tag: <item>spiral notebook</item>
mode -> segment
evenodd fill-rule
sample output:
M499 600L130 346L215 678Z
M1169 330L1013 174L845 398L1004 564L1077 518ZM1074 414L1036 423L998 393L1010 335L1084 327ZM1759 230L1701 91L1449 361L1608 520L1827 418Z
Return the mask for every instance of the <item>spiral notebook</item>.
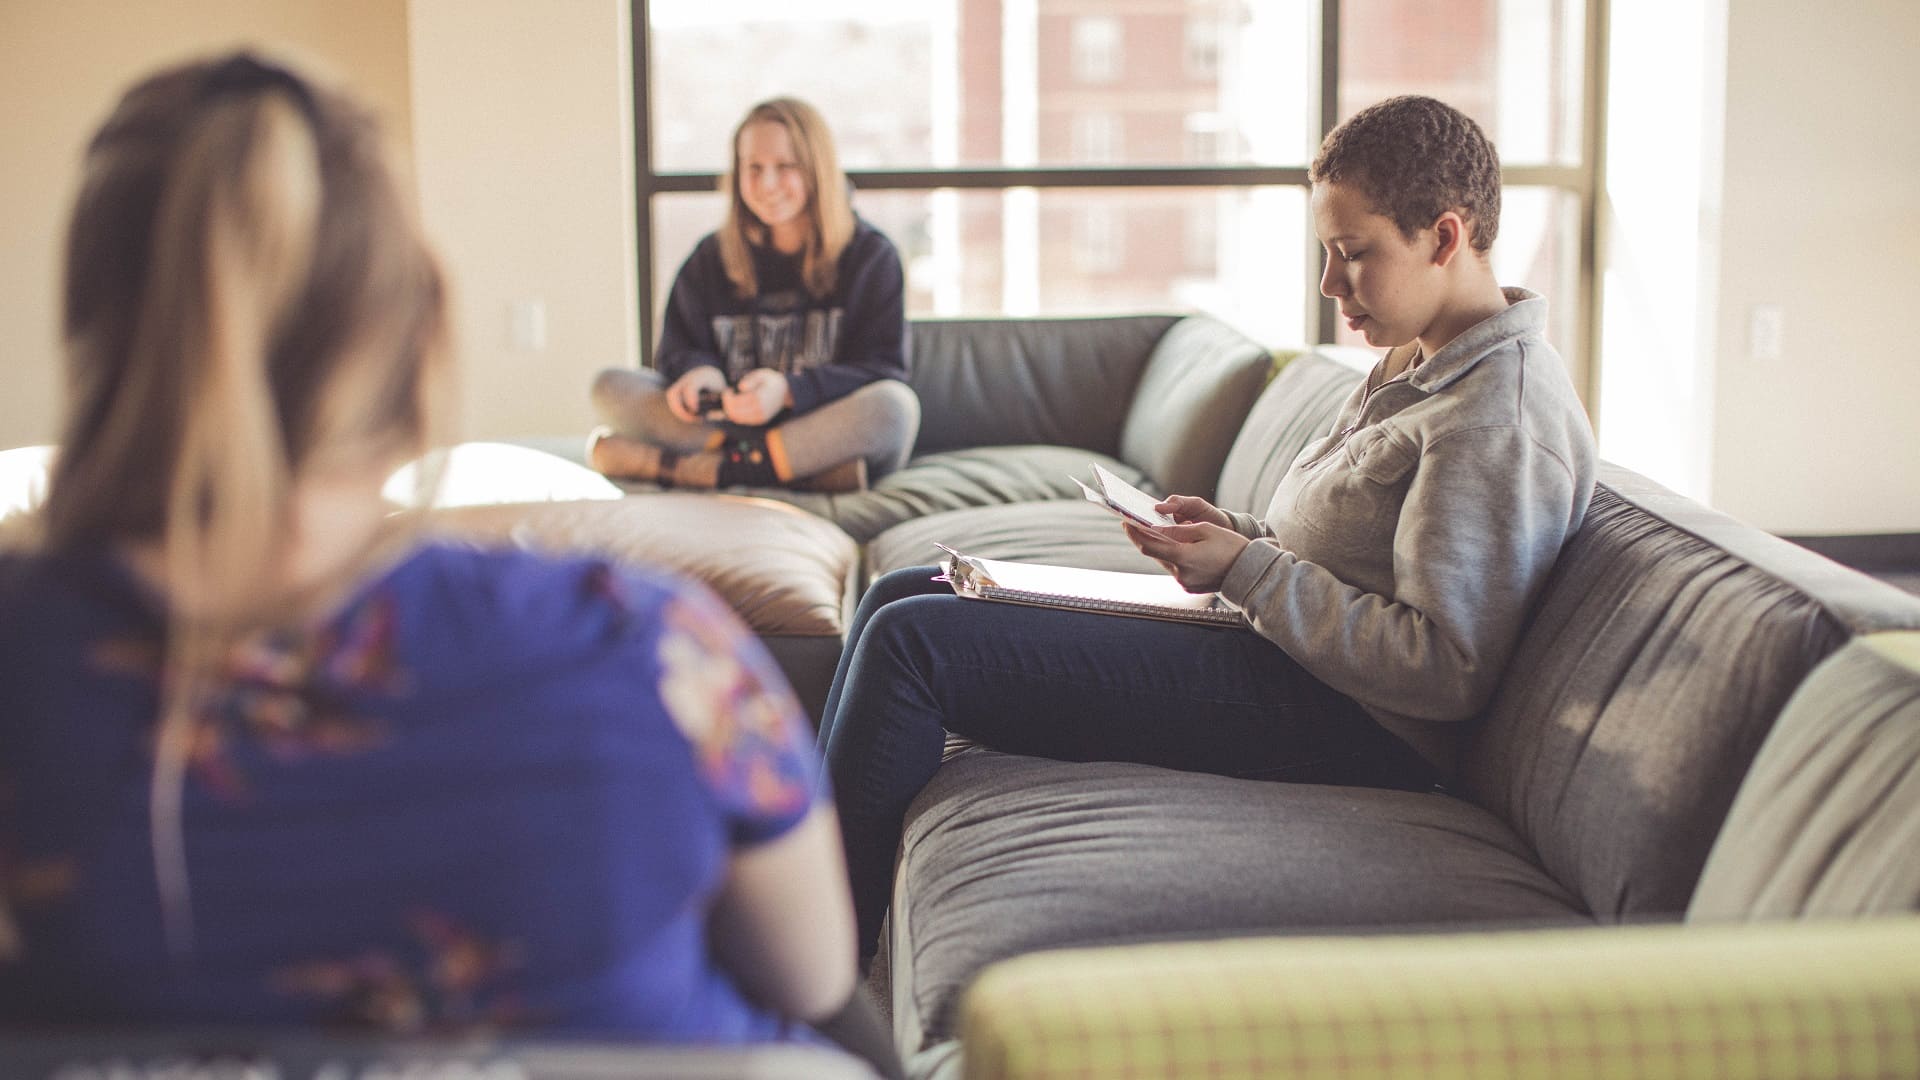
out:
M942 564L943 578L961 597L1173 621L1247 628L1244 616L1216 593L1190 594L1169 576L1088 569L986 559L965 554L943 544L935 544L946 554Z

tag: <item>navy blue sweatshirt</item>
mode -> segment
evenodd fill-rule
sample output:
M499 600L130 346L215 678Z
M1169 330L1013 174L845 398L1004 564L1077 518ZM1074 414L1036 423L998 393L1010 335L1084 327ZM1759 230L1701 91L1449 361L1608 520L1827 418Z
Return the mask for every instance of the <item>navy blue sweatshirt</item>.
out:
M855 233L839 259L836 287L827 298L814 298L803 288L800 255L786 256L768 247L751 247L760 295L741 299L723 269L717 234L706 235L682 266L672 288L654 364L669 384L699 365L717 367L732 383L756 367L774 368L787 376L795 414L804 413L878 379L907 380L907 339L902 266L896 249L882 233L857 217Z

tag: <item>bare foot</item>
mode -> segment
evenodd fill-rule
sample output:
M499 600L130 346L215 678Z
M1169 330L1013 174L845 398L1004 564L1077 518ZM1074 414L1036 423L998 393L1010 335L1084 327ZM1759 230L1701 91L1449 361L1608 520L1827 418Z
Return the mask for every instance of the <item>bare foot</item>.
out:
M589 437L586 453L587 462L595 471L612 478L647 482L658 479L661 469L661 451L653 445L619 435L608 428L602 427L594 430Z

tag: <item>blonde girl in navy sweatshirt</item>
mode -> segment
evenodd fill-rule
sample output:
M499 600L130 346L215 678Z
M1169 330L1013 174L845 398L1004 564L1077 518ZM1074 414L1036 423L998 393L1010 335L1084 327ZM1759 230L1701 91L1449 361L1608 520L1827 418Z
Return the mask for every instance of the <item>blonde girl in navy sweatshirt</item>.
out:
M732 164L721 185L730 202L723 226L703 239L682 266L672 288L653 370L609 369L597 376L591 396L604 424L590 439L588 457L593 467L612 477L696 488L799 483L832 488L854 487L904 464L919 425L918 400L906 384L908 355L901 261L890 240L853 212L830 133L816 110L798 99L778 98L754 106L734 131Z

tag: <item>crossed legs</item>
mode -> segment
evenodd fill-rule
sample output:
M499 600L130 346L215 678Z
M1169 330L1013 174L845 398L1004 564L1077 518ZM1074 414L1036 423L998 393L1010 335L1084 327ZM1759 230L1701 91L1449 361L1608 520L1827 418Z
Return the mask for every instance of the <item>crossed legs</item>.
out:
M639 480L665 480L685 487L711 487L730 482L721 475L727 458L729 428L719 425L679 420L666 405L666 382L652 370L607 369L595 379L591 400L607 428L589 447L589 464L606 475ZM902 466L910 451L919 426L919 402L910 388L896 380L880 380L799 416L788 416L748 436L749 451L765 448L765 482L782 483L813 476L847 463L862 460L867 474L875 479Z
M936 771L949 730L999 750L1076 761L1131 761L1238 777L1422 789L1435 779L1423 760L1349 699L1316 680L1274 644L1246 631L961 599L927 567L896 571L877 580L859 606L819 731L839 811L864 959L873 954L891 890L894 860L907 807Z

